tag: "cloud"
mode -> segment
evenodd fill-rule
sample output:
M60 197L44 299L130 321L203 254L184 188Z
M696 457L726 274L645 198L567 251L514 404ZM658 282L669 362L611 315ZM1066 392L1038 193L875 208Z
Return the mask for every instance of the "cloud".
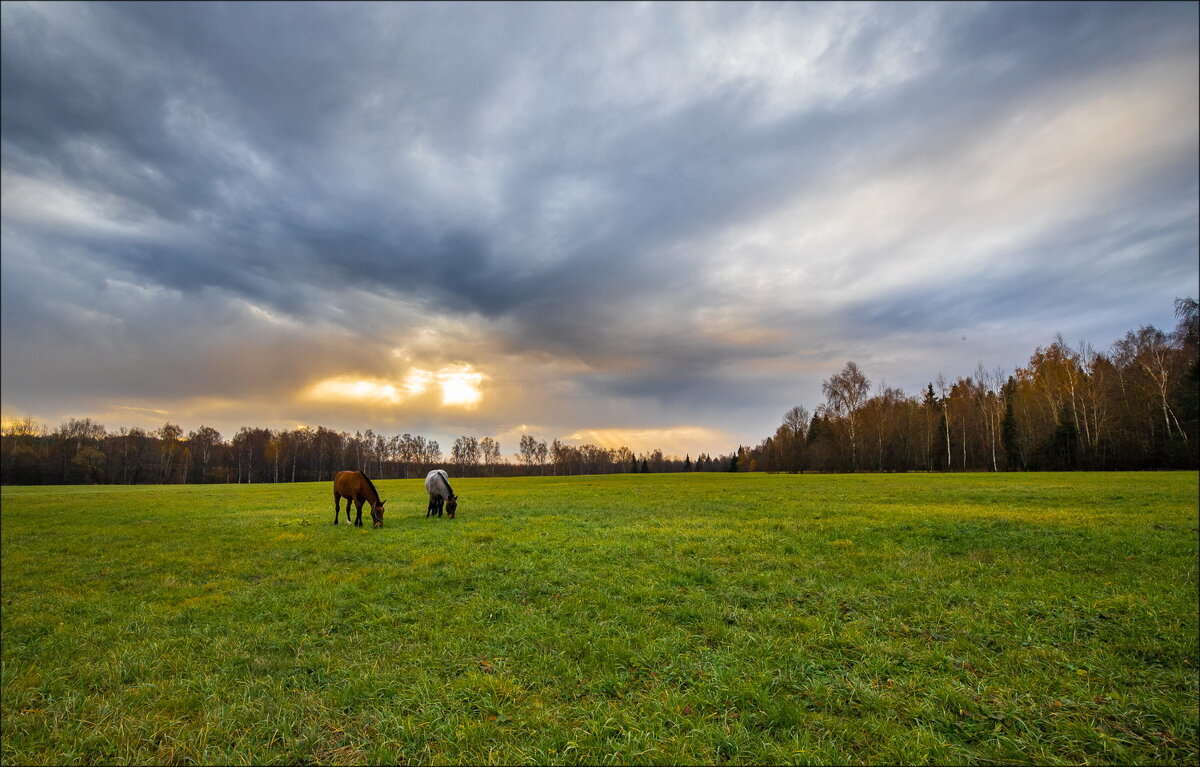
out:
M1193 5L571 4L534 6L431 4L323 5L6 4L1 22L3 402L33 413L144 407L154 415L353 427L368 422L441 433L511 433L518 423L538 424L550 437L606 429L672 429L683 423L750 441L771 431L788 405L820 399L819 381L851 357L895 382L918 380L970 357L1009 366L1030 350L1030 333L1074 332L1098 343L1146 321L1169 322L1172 291L1196 282L1197 12ZM469 371L414 395L419 370L435 377L448 370Z
M398 384L385 379L359 377L352 375L343 375L321 379L306 387L297 394L297 398L315 402L384 405L396 406L422 397L427 405L430 401L427 395L439 392L438 404L444 407L475 408L483 398L482 383L486 377L467 363L444 368L436 372L417 368L410 369Z
M1196 55L1154 61L1132 71L1037 94L968 133L954 137L938 136L942 162L929 163L927 147L910 147L911 159L865 173L849 173L814 191L806 191L772 211L729 228L708 249L708 264L701 271L712 290L729 298L750 294L772 306L785 306L789 295L808 294L827 305L843 305L908 290L914 286L952 282L970 285L983 271L1028 277L1043 254L1029 245L1100 212L1121 215L1113 208L1167 177L1180 158L1197 158ZM1170 192L1185 197L1187 184L1183 178Z

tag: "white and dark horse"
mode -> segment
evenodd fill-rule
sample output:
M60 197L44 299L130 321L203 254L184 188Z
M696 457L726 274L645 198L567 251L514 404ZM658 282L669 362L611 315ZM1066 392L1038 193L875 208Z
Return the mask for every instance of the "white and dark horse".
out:
M429 496L426 518L435 515L440 518L443 514L443 505L447 516L451 519L455 518L458 496L454 494L448 480L447 471L440 469L435 469L428 473L425 480L425 486Z

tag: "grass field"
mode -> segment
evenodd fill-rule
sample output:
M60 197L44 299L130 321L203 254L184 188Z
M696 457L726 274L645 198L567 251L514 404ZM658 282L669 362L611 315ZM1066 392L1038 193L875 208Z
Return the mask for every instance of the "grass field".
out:
M459 519L426 520L420 480L376 482L389 508L383 530L332 525L331 483L284 485L2 488L2 763L408 763L1187 763L1198 756L1198 475L1193 473L825 476L713 474L457 480Z

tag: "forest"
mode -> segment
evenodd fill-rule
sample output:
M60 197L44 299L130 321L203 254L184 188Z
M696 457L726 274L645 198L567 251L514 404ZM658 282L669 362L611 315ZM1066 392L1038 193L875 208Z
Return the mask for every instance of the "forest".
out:
M0 430L0 480L5 484L261 483L329 480L339 469L356 468L380 479L419 477L435 466L451 466L457 476L558 475L695 471L846 472L1095 470L1200 468L1200 314L1194 297L1175 300L1176 327L1168 333L1149 325L1127 333L1102 352L1085 343L1072 347L1060 336L1034 350L1027 364L1010 373L983 367L950 382L940 374L915 396L893 387L875 386L853 360L821 384L825 400L811 410L800 404L788 410L775 432L753 447L741 447L727 455L665 456L661 450L635 454L631 449L541 440L526 433L510 457L492 437L459 436L445 454L436 440L413 434L385 435L368 429L351 434L322 427L285 430L243 426L229 439L207 425L186 433L171 422L154 431L123 427L113 432L87 418L70 418L53 431L31 418L5 419Z
M826 400L811 412L799 405L787 412L776 432L754 447L739 449L738 464L752 471L816 471L831 472L1091 470L1194 468L1198 466L1198 393L1200 389L1200 336L1196 299L1175 300L1176 329L1167 333L1149 325L1127 333L1102 352L1087 343L1069 346L1059 333L1047 346L1035 348L1027 364L1009 374L979 366L973 374L950 381L939 375L916 397L890 387L871 388L869 380L854 362L822 383Z

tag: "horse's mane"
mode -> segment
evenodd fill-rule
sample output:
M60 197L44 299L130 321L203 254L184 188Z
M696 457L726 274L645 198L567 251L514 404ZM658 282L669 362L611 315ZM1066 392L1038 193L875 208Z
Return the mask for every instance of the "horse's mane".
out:
M366 482L371 491L375 494L377 501L381 499L378 492L370 478L367 476L365 472L360 472L361 475Z
M442 481L444 482L451 497L455 496L454 495L452 488L448 480L448 475L444 471L441 475Z

